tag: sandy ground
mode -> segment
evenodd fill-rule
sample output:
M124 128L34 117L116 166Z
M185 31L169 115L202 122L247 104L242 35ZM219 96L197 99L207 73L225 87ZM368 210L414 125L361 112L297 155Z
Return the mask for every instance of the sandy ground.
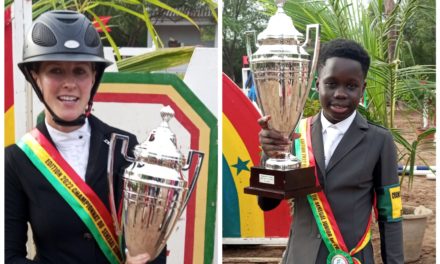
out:
M422 205L432 210L433 214L428 218L427 227L424 237L420 259L412 263L421 264L432 264L436 262L435 242L436 234L435 222L436 208L436 201L435 192L436 180L428 180L423 176L415 176L412 188L408 189L408 181L407 176L404 180L402 186L402 200L404 205L408 205L415 206ZM242 245L228 245L223 247L223 263L278 263L284 250L284 246ZM417 137L416 131L417 127L421 126L421 118L420 114L408 111L399 111L396 115L396 127L400 128L405 139L412 143ZM434 143L430 139L419 145L417 152L416 165L435 165L436 160ZM373 236L372 240L375 251L375 258L376 264L382 263L380 256L380 243L377 225L373 226ZM398 146L399 152L404 149Z

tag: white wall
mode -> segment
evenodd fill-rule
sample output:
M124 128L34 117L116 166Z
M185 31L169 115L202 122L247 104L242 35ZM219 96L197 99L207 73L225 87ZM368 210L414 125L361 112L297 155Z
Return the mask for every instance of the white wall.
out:
M218 119L218 104L221 103L218 99L218 89L222 89L218 85L218 69L217 56L218 48L196 48L194 52L185 75L184 80L186 84L208 108L214 116Z

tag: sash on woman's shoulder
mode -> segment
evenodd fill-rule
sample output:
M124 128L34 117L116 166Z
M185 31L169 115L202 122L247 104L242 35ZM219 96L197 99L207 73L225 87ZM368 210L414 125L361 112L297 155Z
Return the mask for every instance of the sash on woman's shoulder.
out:
M58 151L46 137L38 130L38 129L34 129L30 132L23 136L17 144L35 166L63 198L71 207L88 228L106 257L111 264L121 263L122 259L118 241L113 227L111 215L103 203L93 190L86 184L74 170L64 159Z

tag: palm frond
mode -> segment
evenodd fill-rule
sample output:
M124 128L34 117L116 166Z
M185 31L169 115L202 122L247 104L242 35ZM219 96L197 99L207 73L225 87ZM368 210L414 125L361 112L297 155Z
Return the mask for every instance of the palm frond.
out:
M147 53L129 58L121 60L116 63L119 71L124 72L147 72L158 71L166 69L172 67L188 63L191 57L195 47L179 47L177 48L165 48L156 50L156 51Z

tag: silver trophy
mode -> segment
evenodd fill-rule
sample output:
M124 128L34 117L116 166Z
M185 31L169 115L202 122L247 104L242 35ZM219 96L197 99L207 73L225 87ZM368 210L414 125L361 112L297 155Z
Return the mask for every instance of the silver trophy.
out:
M132 256L147 252L154 260L164 247L177 221L184 210L195 187L203 160L204 154L190 149L187 161L184 156L177 148L175 134L170 130L168 122L174 115L174 111L168 106L162 109L160 113L163 120L159 127L152 131L144 142L134 147L134 159L127 156L128 136L113 133L111 138L108 161L108 179L110 191L110 204L112 217L116 227L116 233L124 236L127 249ZM123 175L122 212L121 220L119 223L114 199L113 178L113 162L115 143L118 139L123 141L121 152L128 161L133 162L125 170ZM199 155L190 186L187 181L183 178L182 171L189 170L195 155Z
M257 94L257 102L262 114L271 116L269 123L270 128L278 131L287 137L291 137L302 115L303 109L310 90L316 68L320 42L319 33L320 28L318 24L307 25L305 41L302 34L294 26L291 18L285 14L283 7L285 1L277 1L277 13L270 18L267 28L259 34L255 44L258 48L256 52L252 54L251 47L251 38L255 36L255 31L246 32L247 40L246 46ZM280 175L280 173L269 171L287 171L299 169L301 161L289 152L281 152L275 157L269 158L265 163L265 171L256 173L265 175L262 183L276 185L276 180L265 177L274 174ZM313 28L315 30L313 59L306 49L311 41L309 37ZM283 187L275 187L278 189Z

